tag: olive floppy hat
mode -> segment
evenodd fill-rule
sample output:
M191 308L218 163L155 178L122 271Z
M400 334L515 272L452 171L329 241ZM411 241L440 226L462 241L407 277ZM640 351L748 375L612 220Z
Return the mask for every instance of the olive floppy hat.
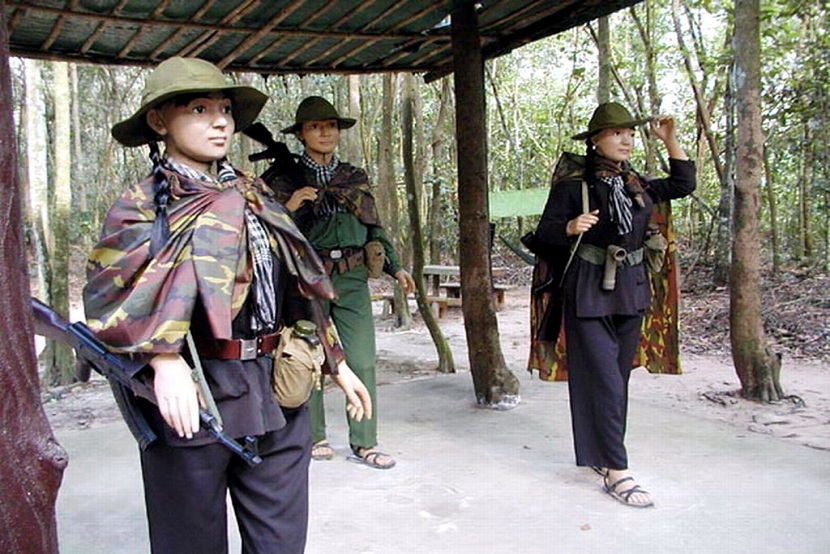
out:
M338 120L338 129L347 129L351 127L356 123L356 119L341 117L332 104L324 98L317 96L311 96L304 99L299 105L296 111L294 124L282 130L283 134L295 133L300 130L303 123L309 121L317 121Z
M212 63L196 58L173 57L160 63L146 79L140 107L133 116L114 125L111 131L113 137L124 146L131 147L139 146L158 140L158 135L147 125L146 116L148 111L181 94L196 93L225 92L231 100L236 132L240 131L255 121L267 100L267 95L250 86L228 84L220 69Z
M570 137L575 140L583 140L605 129L612 128L632 128L648 122L651 118L643 118L635 119L628 110L622 105L616 102L608 102L599 105L595 110L589 122L588 130Z

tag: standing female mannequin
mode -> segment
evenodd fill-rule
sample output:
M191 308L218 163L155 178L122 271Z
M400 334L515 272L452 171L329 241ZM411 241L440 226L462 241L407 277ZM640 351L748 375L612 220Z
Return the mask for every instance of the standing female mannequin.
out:
M695 167L677 141L674 118L661 116L651 120L651 131L665 145L670 161L669 178L646 181L630 168L628 161L632 151L635 127L650 120L633 118L626 108L612 101L597 107L590 121L588 130L572 138L586 141L587 149L583 171L554 182L536 236L543 248L553 253L578 243L573 260L562 281L563 306L571 413L577 465L592 467L603 475L605 492L633 508L654 506L651 496L630 477L624 439L627 411L629 377L637 347L643 317L651 299L643 253L649 220L655 203L688 196L695 188ZM587 189L588 206L583 207L583 181ZM617 254L616 261L608 261L609 253Z

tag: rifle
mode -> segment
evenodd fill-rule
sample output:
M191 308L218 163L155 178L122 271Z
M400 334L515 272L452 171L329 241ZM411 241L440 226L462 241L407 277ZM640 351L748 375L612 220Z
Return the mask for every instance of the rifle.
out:
M35 298L31 298L36 333L49 339L67 344L75 350L79 364L75 375L82 382L88 381L91 369L105 377L111 386L120 411L142 450L158 439L134 400L139 397L157 405L153 387L137 374L147 362L140 360L134 360L127 355L113 353L97 339L89 328L81 322L69 323L49 306ZM262 460L256 451L256 438L245 437L245 445L240 444L225 434L216 417L204 409L200 409L200 425L223 446L242 458L251 465L258 465Z
M247 136L265 146L266 150L249 155L248 159L252 162L262 160L271 160L270 164L260 177L268 184L272 185L276 175L286 175L296 188L304 185L304 178L300 167L296 160L296 156L292 154L284 142L277 142L264 124L257 122L245 128L242 132Z

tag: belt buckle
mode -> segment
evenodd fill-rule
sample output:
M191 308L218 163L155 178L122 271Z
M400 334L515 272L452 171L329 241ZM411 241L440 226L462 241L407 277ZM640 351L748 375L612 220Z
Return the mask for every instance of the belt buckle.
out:
M329 258L333 260L340 260L343 256L343 251L340 249L334 249L329 252Z
M254 338L255 339L240 339L240 352L239 359L244 361L249 360L256 359L258 352L258 339Z

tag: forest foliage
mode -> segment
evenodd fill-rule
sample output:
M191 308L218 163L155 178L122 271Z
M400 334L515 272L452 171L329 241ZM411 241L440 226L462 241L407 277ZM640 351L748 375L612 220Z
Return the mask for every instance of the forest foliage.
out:
M680 202L674 210L684 266L712 265L717 255L718 226L730 224L718 215L730 197L717 166L724 163L733 122L730 118L731 2L725 0L647 1L611 16L612 96L639 115L672 114L679 120L681 141L698 164L699 184L694 200ZM766 185L760 212L765 265L822 272L830 267L830 144L827 119L830 84L830 42L827 1L766 0L762 3L763 127L766 140ZM584 146L568 137L585 129L596 100L598 62L593 23L525 46L486 64L487 130L490 190L547 188L553 166L563 149L580 152ZM123 188L145 176L151 166L145 149L126 149L115 143L108 132L113 124L131 115L138 105L146 69L80 65L73 70L72 210L70 243L78 246L77 256L84 256L98 232L105 212ZM301 98L314 94L332 99L339 110L359 119L355 129L342 133L341 156L367 168L377 187L405 198L401 140L400 78L396 82L391 134L383 132L383 75L359 76L359 114L350 109L349 77L334 75L270 76L235 74L233 78L256 86L272 96L259 119L296 153L300 146L294 137L280 135L279 130L293 123L294 111ZM416 79L420 115L415 135L424 221L435 221L429 210L440 209L437 241L441 262L456 262L457 214L455 154L455 122L451 116L439 124L439 106L452 100L449 87ZM54 65L49 62L12 59L12 75L16 121L20 123L26 95L40 94L49 131L55 120L53 91ZM377 171L381 137L391 136L395 157L393 182L378 182ZM659 175L666 161L648 155L653 145L643 134L633 161L636 168ZM409 249L406 212L382 213L387 226L396 234L407 259ZM534 218L497 220L497 233L515 241L535 223ZM247 155L260 148L247 138L235 142L232 161L257 173L266 166L247 162ZM37 64L43 83L36 91L25 89L24 64ZM22 186L26 187L27 140L22 125L17 124ZM432 160L435 137L445 137L448 155ZM47 163L52 169L56 155L50 143Z

